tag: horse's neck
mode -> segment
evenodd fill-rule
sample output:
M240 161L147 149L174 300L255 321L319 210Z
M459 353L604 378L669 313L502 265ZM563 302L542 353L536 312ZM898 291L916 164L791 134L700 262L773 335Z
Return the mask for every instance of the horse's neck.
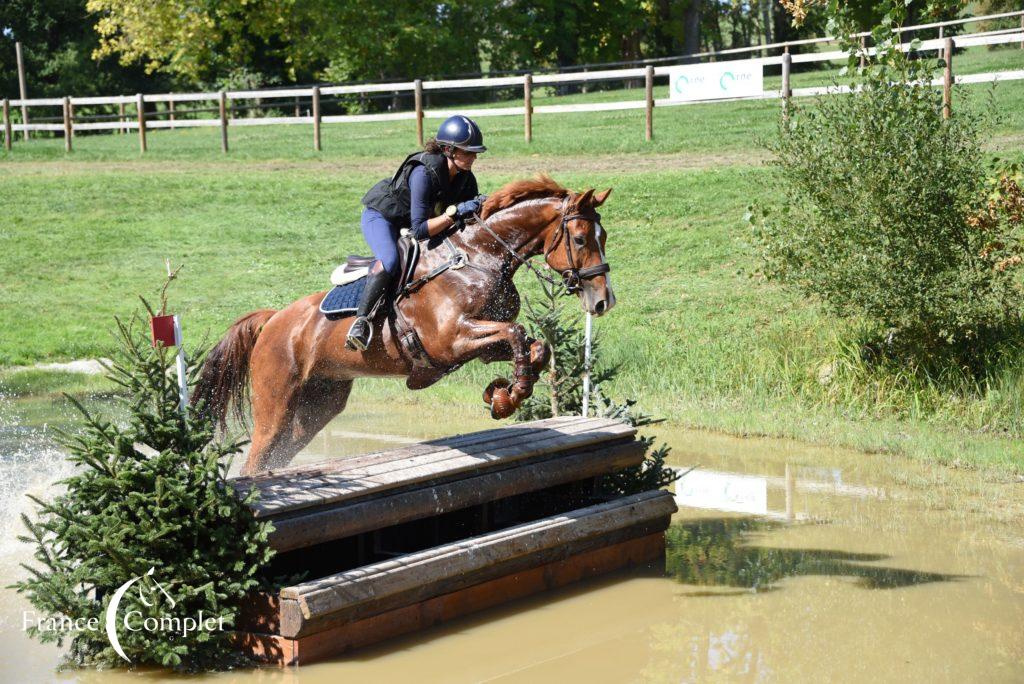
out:
M491 216L487 221L488 226L508 247L498 244L483 230L477 231L478 241L483 248L501 257L503 261L508 262L512 273L521 265L521 261L515 257L526 259L541 253L560 200L556 198L544 198L525 201L502 210ZM509 248L514 252L516 257L509 252Z

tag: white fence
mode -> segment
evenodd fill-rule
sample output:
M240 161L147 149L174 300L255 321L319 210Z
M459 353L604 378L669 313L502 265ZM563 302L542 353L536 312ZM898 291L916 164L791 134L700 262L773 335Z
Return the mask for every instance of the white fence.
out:
M525 139L532 138L532 114L577 113L640 109L647 109L647 138L651 138L653 109L708 102L781 98L786 87L743 97L683 101L653 98L653 78L668 75L672 65L638 67L582 72L434 81L411 81L391 83L263 90L164 94L141 94L133 96L44 98L3 101L3 114L6 143L9 148L14 132L63 131L69 151L74 131L138 130L142 152L146 149L145 131L149 129L221 127L223 148L226 152L228 126L312 124L314 128L314 148L320 150L320 123L344 123L403 120L416 120L418 138L422 144L424 118L446 118L457 111L446 109L425 109L422 105L424 91L523 86L525 104L506 107L458 108L458 112L472 117L525 116ZM646 98L638 100L532 106L531 95L533 87L641 78L646 79ZM362 115L320 115L320 100L322 96L411 92L415 95L416 110ZM296 98L310 98L312 105L309 115L240 118L229 118L230 101L242 100L279 101L286 107ZM843 60L848 53L839 50L820 53L791 54L735 60L736 65L759 68L782 64L785 59L797 64ZM1018 43L1024 47L1024 28L957 36L954 42L956 48ZM12 123L9 113L10 107L62 107L63 123ZM74 106L118 105L121 120L91 122L75 122ZM219 105L219 116L215 118L175 118L174 104L185 102L211 102ZM955 77L955 83L978 83L1024 79L1024 69ZM846 90L832 86L793 89L790 96L802 97ZM916 48L920 51L941 51L947 39L923 40ZM164 103L169 107L161 113L145 112L146 103ZM125 116L125 105L133 106L134 119ZM874 47L861 50L866 57L874 54ZM793 43L821 42L828 39L812 39ZM901 49L910 50L910 43L903 43ZM1013 16L1023 14L1019 12L996 16Z

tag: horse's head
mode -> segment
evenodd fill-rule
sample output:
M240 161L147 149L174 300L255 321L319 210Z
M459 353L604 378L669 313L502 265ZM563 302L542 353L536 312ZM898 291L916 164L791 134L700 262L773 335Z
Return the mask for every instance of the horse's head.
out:
M570 292L578 294L585 310L599 316L610 310L617 302L610 281L609 267L604 254L607 235L601 224L601 218L597 210L611 193L610 189L596 194L592 188L580 194L570 193L564 200L562 213L545 241L544 253L547 264L554 270L560 273Z

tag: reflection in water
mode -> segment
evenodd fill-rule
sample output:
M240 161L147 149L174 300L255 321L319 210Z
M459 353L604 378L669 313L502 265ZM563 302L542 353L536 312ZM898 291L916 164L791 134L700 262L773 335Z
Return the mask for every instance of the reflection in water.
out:
M855 577L857 586L870 589L903 587L926 583L958 579L958 576L859 564L884 560L887 555L802 548L790 549L755 546L749 544L754 533L771 531L782 526L779 522L759 520L752 518L723 518L677 523L667 531L666 569L678 581L688 584L739 587L760 591L773 589L776 582L787 577L806 575L818 575Z

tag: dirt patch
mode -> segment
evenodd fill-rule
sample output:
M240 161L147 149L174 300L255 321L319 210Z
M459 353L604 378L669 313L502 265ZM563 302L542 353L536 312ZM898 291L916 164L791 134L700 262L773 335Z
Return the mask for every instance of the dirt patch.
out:
M759 166L770 157L762 150L737 150L724 152L657 154L581 155L568 156L540 155L503 157L496 155L483 157L478 163L478 172L482 174L525 175L540 171L555 175L582 172L616 174L643 173L665 171L711 169L726 166ZM394 171L395 161L390 159L370 158L351 158L338 160L311 160L137 161L26 161L0 165L0 175L71 175L105 173L139 173L164 174L231 171L240 172L308 171L318 173L330 172L387 175Z

